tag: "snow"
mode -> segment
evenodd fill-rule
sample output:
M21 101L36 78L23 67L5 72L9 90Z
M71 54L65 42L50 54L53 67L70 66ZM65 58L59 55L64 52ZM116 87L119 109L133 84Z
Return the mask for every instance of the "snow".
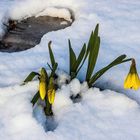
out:
M37 15L36 16L36 17L46 15L48 15L52 17L64 18L66 20L72 22L71 15L68 9L64 8L59 9L61 8L59 8L49 7L42 12Z
M131 140L133 139L138 140L140 136L139 137L140 119L140 110L139 106L135 101L130 99L124 95L113 91L107 90L100 92L98 88L90 89L86 90L86 92L81 92L82 96L82 100L80 102L73 104L71 99L69 98L72 93L70 87L73 82L68 85L63 86L61 89L56 92L55 102L53 106L53 110L55 114L55 122L51 122L51 124L54 123L55 127L54 131L45 131L42 125L46 121L44 115L41 110L41 106L38 106L38 108L35 108L35 112L33 114L32 106L30 102L32 96L36 90L35 87L37 87L37 82L32 82L27 85L23 86L18 85L2 89L1 88L0 95L0 131L0 135L1 139L10 140L18 140L16 139L25 140L36 140L40 139L45 140L45 139L52 140L71 140L69 139L78 140L92 140L97 139L104 140L108 139L113 140L124 139ZM83 86L81 83L81 87Z
M79 80L75 79L73 79L70 84L70 89L73 94L74 95L76 95L81 92L80 91L81 88Z
M35 106L34 111L30 102L32 97L36 92L38 88L38 82L36 81L30 83L24 86L20 86L20 84L31 71L38 71L42 67L46 66L47 70L46 62L49 62L47 43L52 40L52 46L56 59L59 64L59 69L68 72L68 38L71 38L72 45L77 54L83 43L88 41L91 32L98 22L100 25L101 47L97 64L96 71L109 63L119 55L121 54L125 54L136 59L138 71L140 75L140 59L139 55L140 49L140 37L140 0L131 1L127 0L120 1L104 0L54 0L0 0L0 37L5 32L2 23L7 21L8 18L19 19L26 18L30 16L48 15L58 17L62 17L70 21L73 14L75 20L71 26L66 28L66 29L50 32L43 36L40 43L33 48L22 52L14 53L4 53L0 52L0 139L9 140L37 140L41 139L44 140L48 139L53 140L67 140L71 139L76 140L125 140L139 140L140 136L139 132L140 126L140 111L139 107L140 101L140 90L136 91L128 90L123 90L123 82L128 72L130 63L125 64L112 69L96 82L96 86L105 89L111 89L102 91L96 88L87 89L87 83L80 84L79 79L74 79L69 85L63 84L70 78L64 73L62 71L58 80L60 89L57 90L56 95L55 102L53 106L54 115L54 120L46 123L51 123L54 127L54 131L47 131L43 123L46 121L40 106ZM73 103L69 96L78 94L77 93L81 93L82 97L81 102ZM78 76L80 80L83 80L85 75L86 65L85 65Z

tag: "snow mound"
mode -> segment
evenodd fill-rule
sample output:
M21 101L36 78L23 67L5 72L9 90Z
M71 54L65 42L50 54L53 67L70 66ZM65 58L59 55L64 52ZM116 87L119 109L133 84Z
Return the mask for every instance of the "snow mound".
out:
M124 95L119 93L108 90L102 92L96 88L87 89L85 85L85 92L84 89L80 90L82 96L82 100L77 103L73 103L70 98L71 92L71 86L72 83L62 86L56 93L55 102L53 106L54 115L54 119L50 126L55 126L55 128L51 128L45 131L45 125L49 125L50 121L46 123L46 119L43 114L40 106L34 113L30 101L33 95L37 89L37 82L33 82L28 84L29 85L10 87L1 89L0 94L0 135L1 139L8 140L18 140L20 137L20 140L36 140L40 139L45 140L71 140L69 139L77 140L94 140L92 139L107 140L105 139L113 140L124 139L131 140L133 139L138 140L140 136L139 130L140 126L140 109L138 104ZM84 84L80 84L81 86ZM54 120L54 124L52 124ZM50 127L46 126L48 128Z

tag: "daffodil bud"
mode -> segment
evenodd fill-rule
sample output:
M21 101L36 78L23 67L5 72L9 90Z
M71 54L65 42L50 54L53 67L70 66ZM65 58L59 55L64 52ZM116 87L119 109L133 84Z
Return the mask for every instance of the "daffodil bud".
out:
M46 85L45 81L40 81L39 86L39 91L41 99L44 100L44 99L46 95Z
M55 89L49 89L48 92L48 99L50 104L53 104L54 103L55 95Z
M130 88L131 89L138 90L139 87L140 89L140 81L139 76L137 72L135 59L132 59L132 63L130 67L130 70L126 78L124 83L124 87L125 89L129 89Z
M43 68L42 67L40 74L41 72L40 76L39 87L39 91L41 99L44 100L45 97L47 92L46 89L47 91L47 81L46 70Z
M48 100L50 104L53 104L54 103L55 95L55 90L54 83L54 79L55 78L51 77L49 82L48 89Z

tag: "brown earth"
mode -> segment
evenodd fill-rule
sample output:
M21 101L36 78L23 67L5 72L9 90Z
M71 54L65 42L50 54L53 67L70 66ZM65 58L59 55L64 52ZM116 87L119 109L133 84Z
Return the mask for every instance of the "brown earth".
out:
M41 16L39 17L31 17L23 20L19 22L20 21L9 21L9 25L8 26L6 25L4 26L7 26L7 32L6 33L2 40L0 42L0 51L3 52L16 52L26 50L33 47L39 43L43 35L51 31L55 31L61 29L63 29L71 25L71 22L64 20L66 19L53 17L45 16ZM62 24L62 22L64 23L66 24Z

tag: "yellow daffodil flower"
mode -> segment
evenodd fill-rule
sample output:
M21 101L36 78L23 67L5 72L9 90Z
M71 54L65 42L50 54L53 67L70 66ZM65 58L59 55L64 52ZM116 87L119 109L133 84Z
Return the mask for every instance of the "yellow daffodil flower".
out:
M130 69L130 70L125 80L124 84L124 88L127 89L132 88L130 89L138 90L140 87L140 81L139 76L137 72L135 60L133 59L132 58L132 63Z
M46 77L46 71L43 67L41 70L40 78L39 87L39 91L41 99L44 100L45 97L47 92L46 93L47 88L47 85L46 80L47 82Z
M48 91L48 100L50 104L53 104L54 103L55 95L54 81L53 77L51 77L49 82Z

